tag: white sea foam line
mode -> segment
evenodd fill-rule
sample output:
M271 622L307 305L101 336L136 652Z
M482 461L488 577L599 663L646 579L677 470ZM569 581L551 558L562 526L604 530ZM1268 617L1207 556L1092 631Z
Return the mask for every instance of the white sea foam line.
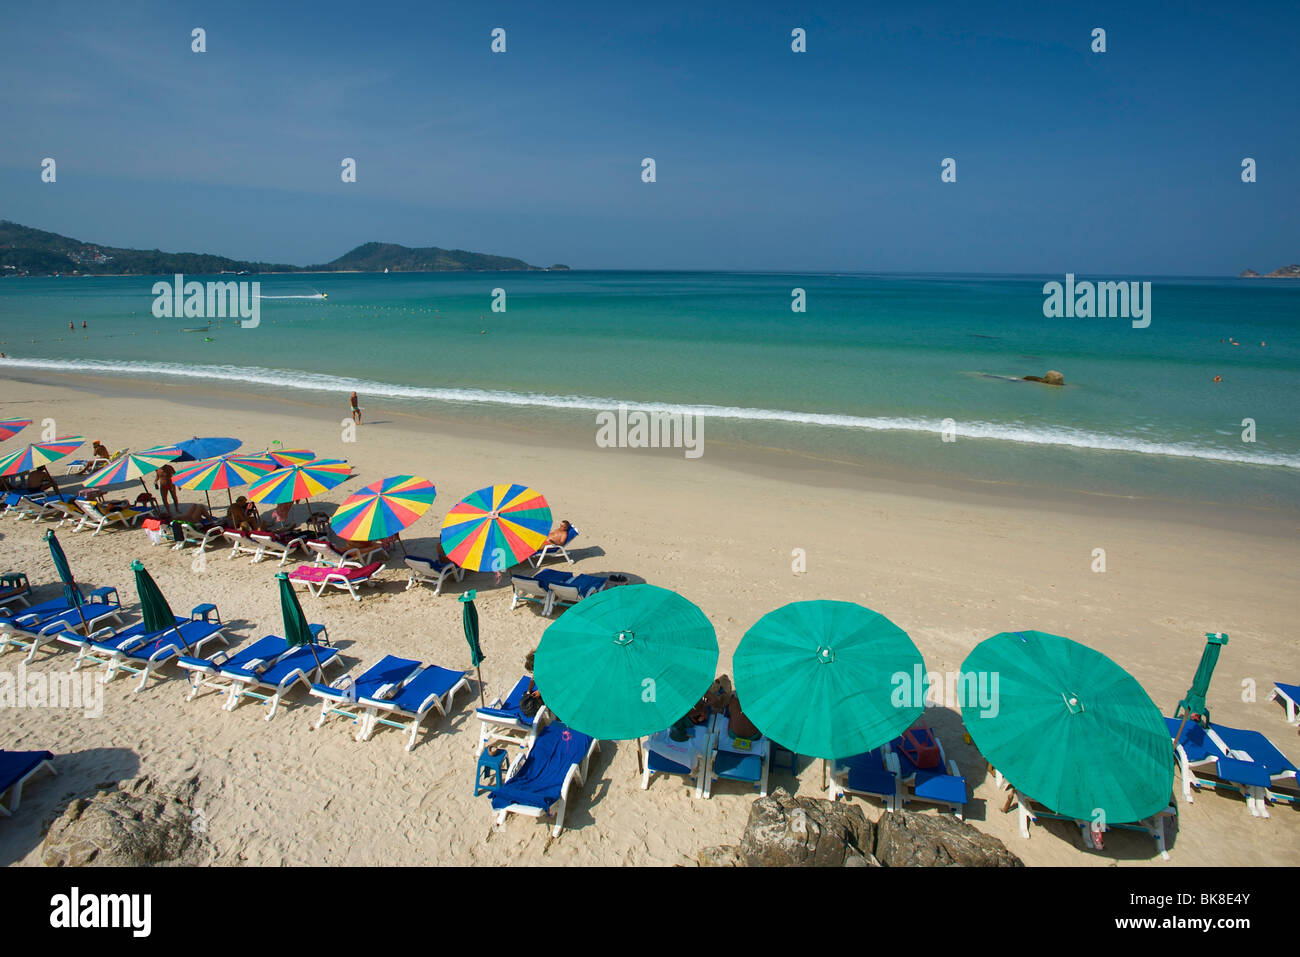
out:
M427 388L299 371L222 365L186 365L157 362L120 362L109 360L8 359L0 361L0 365L53 371L144 376L152 375L261 384L271 387L324 392L352 392L394 398L478 404L493 404L587 411L615 411L622 405L631 410L749 421L763 421L873 431L901 431L941 434L945 431L944 420L901 417L872 417L700 404L650 403L577 395L558 395L458 388ZM1017 425L969 421L954 425L957 437L1106 451L1113 451L1300 469L1300 455L1241 452L1182 443L1161 443L1064 427L1040 429Z

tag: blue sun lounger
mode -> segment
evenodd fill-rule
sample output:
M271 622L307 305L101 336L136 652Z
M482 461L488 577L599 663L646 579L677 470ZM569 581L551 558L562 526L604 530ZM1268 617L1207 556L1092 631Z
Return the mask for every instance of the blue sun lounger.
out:
M190 618L175 616L175 627L149 633L142 622L116 632L109 629L93 633L87 638L66 634L59 636L59 641L77 647L78 654L72 670L77 670L85 663L107 665L106 673L99 679L105 684L122 672L141 675L140 681L132 690L136 693L145 687L151 674L169 661L187 654L200 655L204 646L215 641L225 644L224 627L215 604L201 604L192 610Z
M567 563L573 564L573 560L567 552L567 547L579 536L577 528L570 524L564 545L557 545L549 540L529 559L535 567L540 567L545 560L553 555L563 557Z
M1276 799L1295 801L1294 796L1274 794L1273 789L1279 784L1296 782L1297 769L1265 736L1257 732L1212 724L1207 728L1188 720L1176 742L1185 799L1193 803L1193 789L1199 790L1205 786L1236 791L1245 797L1248 811L1252 816L1268 818L1268 801ZM1171 738L1178 733L1182 719L1165 718Z
M904 749L902 735L885 746L896 760L895 767L899 782L903 787L899 795L900 805L912 800L944 806L952 810L957 819L962 819L967 797L966 782L955 761L947 759L940 740L928 727L911 728L909 733L918 736L920 741L937 749L939 761L936 768L922 768L913 763Z
M58 637L65 633L91 633L109 618L121 624L121 604L116 587L107 586L95 589L79 607L71 607L65 599L58 599L29 608L13 616L0 616L0 655L12 648L28 650L24 663L30 663L40 649L54 646Z
M555 820L551 835L558 837L563 828L567 805L573 788L581 789L587 776L592 755L599 751L599 743L587 735L569 728L559 721L553 721L542 730L530 750L519 755L508 770L506 780L501 786L489 789L497 828L503 826L509 814L514 813Z
M1296 685L1279 682L1274 682L1274 688L1270 695L1268 700L1277 700L1284 706L1286 713L1286 719L1288 723L1293 724L1300 722L1300 685Z
M525 751L530 749L538 734L551 717L544 703L532 717L525 716L520 707L521 703L531 684L531 678L525 674L518 681L504 700L498 697L488 706L480 707L474 712L480 721L480 732L477 751L478 756L491 744L521 745Z
M209 658L190 656L180 656L177 660L178 666L187 673L191 688L186 700L191 702L203 686L207 686L225 689L225 685L212 679L217 679L222 666L254 671L259 667L274 664L276 660L290 650L287 640L278 636L266 636L232 654L224 650Z
M53 754L48 751L14 751L0 750L0 816L9 817L19 807L24 784L40 770L47 769L52 774L57 774L52 763ZM10 796L4 800L6 794Z
M884 748L878 748L868 752L832 762L828 798L833 801L844 795L852 794L875 797L883 801L887 812L894 812L899 806L899 770L897 756Z
M337 648L318 644L295 646L292 651L261 667L224 665L219 668L216 681L226 688L228 696L222 710L233 711L246 696L269 703L265 721L273 718L284 695L300 683L308 688L322 680L324 670L331 665L339 664Z
M321 709L315 728L320 728L328 716L333 714L359 721L362 713L357 700L363 696L384 697L394 692L419 671L420 661L388 655L355 679L349 675L342 675L329 684L315 683L310 686L310 694L322 700Z
M390 695L385 697L358 696L358 704L365 708L358 740L368 741L379 724L408 731L405 749L408 753L414 746L421 723L430 712L435 712L444 718L448 715L457 692L470 689L467 672L451 670L432 665L425 668Z
M722 779L752 784L761 796L766 796L770 763L771 741L764 736L752 740L737 737L730 732L727 715L716 714L712 719L713 740L706 762L707 771L704 784L704 797L711 797L712 782Z
M704 780L709 770L707 762L713 746L712 733L707 725L696 725L691 728L691 736L685 741L674 741L669 730L661 731L647 737L643 743L644 762L641 778L641 788L646 791L653 777L657 775L672 775L682 777L695 784L694 795L696 799L704 797Z

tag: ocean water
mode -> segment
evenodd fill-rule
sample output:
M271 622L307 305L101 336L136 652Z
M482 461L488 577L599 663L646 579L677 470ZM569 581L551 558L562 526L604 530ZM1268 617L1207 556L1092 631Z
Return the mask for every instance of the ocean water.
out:
M154 318L153 277L0 280L0 347L10 368L205 379L324 397L346 414L346 394L356 388L363 401L462 415L486 427L503 420L596 435L596 412L619 405L704 414L704 440L780 449L861 466L893 466L976 480L1262 506L1300 506L1300 281L1087 276L1078 279L1151 278L1151 325L1139 330L1123 318L1046 318L1042 283L1062 276L793 275L714 273L568 272L542 273L220 276L261 282L261 325L247 330L233 320L214 320L207 332L184 332L206 320ZM1018 380L1050 369L1064 373L1064 389ZM791 311L794 288L806 290L807 312ZM492 311L494 289L505 290L505 312ZM1243 440L1250 419L1254 441Z

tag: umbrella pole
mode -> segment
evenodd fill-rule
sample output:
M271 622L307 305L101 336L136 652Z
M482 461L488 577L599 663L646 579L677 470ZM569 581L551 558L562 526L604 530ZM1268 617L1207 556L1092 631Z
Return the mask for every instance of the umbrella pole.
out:
M476 665L475 666L479 691L480 693L481 706L486 706L483 687L483 683L480 666Z
M638 777L643 774L643 757L641 740L638 736L637 742Z

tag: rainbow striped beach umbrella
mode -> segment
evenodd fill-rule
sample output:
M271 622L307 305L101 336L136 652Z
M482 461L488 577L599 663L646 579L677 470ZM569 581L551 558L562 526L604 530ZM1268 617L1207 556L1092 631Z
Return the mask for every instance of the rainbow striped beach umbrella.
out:
M352 476L351 466L345 462L320 462L313 461L271 472L258 479L249 487L248 498L257 503L283 504L308 499L341 484Z
M103 487L137 479L144 485L143 477L154 472L162 466L178 458L183 453L175 446L161 446L134 453L128 453L85 480L84 487Z
M7 440L17 434L34 421L30 419L13 418L15 419L8 419L0 420L0 441Z
M84 437L80 436L60 437L48 442L34 443L0 458L0 476L12 476L45 466L70 454L84 443Z
M275 470L269 460L258 460L225 455L214 460L188 468L175 476L175 485L188 490L204 491L205 495L214 490L227 490L229 499L229 489L247 484Z
M341 504L332 516L331 527L340 538L350 541L373 541L396 535L419 519L431 507L437 491L432 483L418 476L403 475L383 479L352 495Z
M265 453L266 456L285 468L298 465L303 465L318 459L313 451L306 449L291 449L289 450L272 450Z
M476 491L451 508L443 522L441 536L443 551L453 563L470 570L502 571L525 560L539 549L550 532L552 515L545 498L534 489L518 484L497 484Z

